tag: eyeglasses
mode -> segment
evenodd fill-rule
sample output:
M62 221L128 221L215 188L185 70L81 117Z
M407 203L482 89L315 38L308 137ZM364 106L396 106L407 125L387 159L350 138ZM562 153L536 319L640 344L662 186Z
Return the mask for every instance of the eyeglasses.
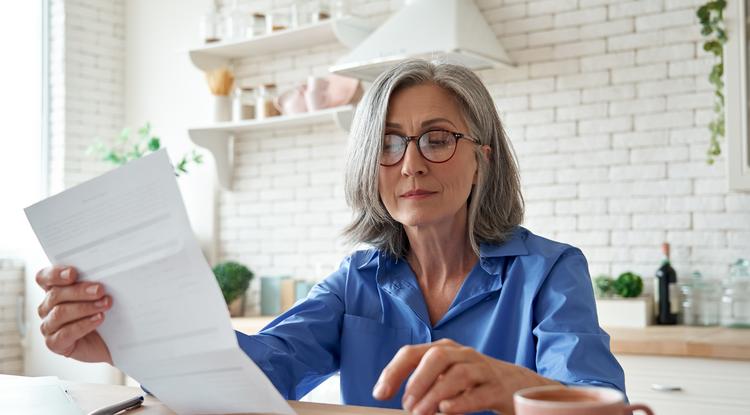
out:
M439 129L435 129L424 132L421 136L403 136L395 134L385 134L379 162L381 166L392 166L399 163L403 158L410 141L416 141L418 150L421 156L432 163L444 163L451 159L455 153L458 141L463 138L470 141L475 144L479 144L478 140L468 137L463 134Z

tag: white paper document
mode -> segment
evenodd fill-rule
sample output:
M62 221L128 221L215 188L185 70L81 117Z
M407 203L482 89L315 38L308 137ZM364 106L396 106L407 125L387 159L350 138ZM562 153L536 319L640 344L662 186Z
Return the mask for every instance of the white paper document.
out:
M65 391L58 378L53 376L45 377L29 377L6 375L0 374L0 412L4 415L82 415L83 413L70 396Z
M264 374L239 347L222 294L192 232L173 171L165 150L161 150L51 197L25 209L29 221L51 264L76 266L81 279L101 282L113 299L113 305L98 330L108 346L116 366L138 381L171 409L180 414L259 413L295 414Z

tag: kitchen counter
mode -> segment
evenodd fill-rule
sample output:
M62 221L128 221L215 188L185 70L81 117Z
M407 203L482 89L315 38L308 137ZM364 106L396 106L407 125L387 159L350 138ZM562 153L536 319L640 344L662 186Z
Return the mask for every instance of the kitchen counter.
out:
M645 328L604 328L611 335L611 348L614 354L623 354L689 357L743 360L750 361L750 329L733 329L721 327L665 326L650 326Z
M750 329L731 329L720 327L662 326L652 326L645 328L604 328L611 335L611 350L616 354L710 358L742 360L750 361ZM244 317L231 319L236 330L247 333L255 333L271 321L274 317Z

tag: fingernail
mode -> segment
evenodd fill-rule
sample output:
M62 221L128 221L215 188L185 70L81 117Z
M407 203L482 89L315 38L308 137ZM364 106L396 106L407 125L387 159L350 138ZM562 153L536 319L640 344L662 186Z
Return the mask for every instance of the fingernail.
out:
M373 397L377 399L384 399L386 395L387 397L388 392L388 388L385 384L378 382L375 386L373 390Z
M101 313L98 313L94 315L89 319L92 321L97 321L101 319L102 315Z
M101 308L105 307L106 303L106 300L104 299L100 299L102 300L99 300L94 303L95 307L100 308Z
M414 396L412 395L408 395L404 398L403 403L403 408L407 410L407 411L411 411L412 407L414 404Z
M61 271L60 275L63 280L70 280L71 278L71 272L70 268L66 268L62 271Z
M98 285L92 285L86 288L86 292L93 295L98 293L99 287Z

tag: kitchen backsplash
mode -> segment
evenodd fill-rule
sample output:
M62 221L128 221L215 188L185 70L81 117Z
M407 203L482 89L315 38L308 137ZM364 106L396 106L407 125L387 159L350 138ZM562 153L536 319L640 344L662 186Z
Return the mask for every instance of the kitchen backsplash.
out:
M23 321L23 316L18 314L23 304L24 288L24 267L16 261L0 258L0 373L21 375L24 367L22 341L18 325L19 321Z
M712 93L707 78L712 61L703 51L695 10L703 1L476 1L517 66L480 72L494 98L520 162L527 208L525 226L542 235L582 247L589 261L592 275L632 270L651 277L659 262L661 241L672 242L674 267L684 275L696 268L708 276L723 276L730 261L750 254L750 194L728 193L723 157L710 167L705 156L709 135L705 126L712 116ZM342 166L348 136L328 123L308 128L247 137L236 145L235 191L223 193L221 201L221 257L240 258L263 273L309 276L319 263L333 267L347 251L337 240L338 231L350 219L342 194ZM247 83L275 82L281 86L323 73L347 50L337 45L322 45L318 48L241 60L237 77ZM385 16L398 4L390 1L359 2L351 9L369 16ZM263 7L263 2L246 2L246 7Z
M581 247L589 260L592 275L630 270L652 277L660 259L659 245L666 239L673 244L673 264L681 275L697 269L707 276L723 276L732 260L750 256L750 194L728 192L723 155L712 167L705 163L709 135L706 125L712 118L712 91L707 79L713 60L702 50L701 31L694 12L703 0L561 0L527 1L477 0L477 4L516 64L515 68L486 70L479 73L492 93L520 163L527 208L525 225L536 233ZM348 135L329 122L307 127L244 135L236 141L233 190L221 192L219 204L219 258L243 261L258 275L287 275L319 279L336 266L350 249L337 236L350 216L343 199L343 164ZM275 82L280 90L304 81L308 75L322 75L346 50L342 45L330 44L296 51L247 58L235 62L237 81L248 85ZM67 40L66 51L93 39L114 47L125 46L119 31L104 31L91 21L120 21L124 3L117 1L96 13L78 13L69 23L87 34ZM113 120L122 116L104 95L123 87L122 75L115 68L99 70L98 106L69 110L66 129L91 120L90 110L100 110ZM394 0L358 1L349 2L352 11L371 18L385 17L402 3ZM84 53L97 59L121 59L100 47ZM96 173L96 169L73 160L66 172ZM266 1L239 1L242 7L264 9ZM68 151L84 148L81 140L66 144ZM197 16L194 25L185 28L199 37ZM233 1L223 0L222 10L227 11ZM71 0L67 4L90 3L82 0ZM273 1L274 7L291 3Z

